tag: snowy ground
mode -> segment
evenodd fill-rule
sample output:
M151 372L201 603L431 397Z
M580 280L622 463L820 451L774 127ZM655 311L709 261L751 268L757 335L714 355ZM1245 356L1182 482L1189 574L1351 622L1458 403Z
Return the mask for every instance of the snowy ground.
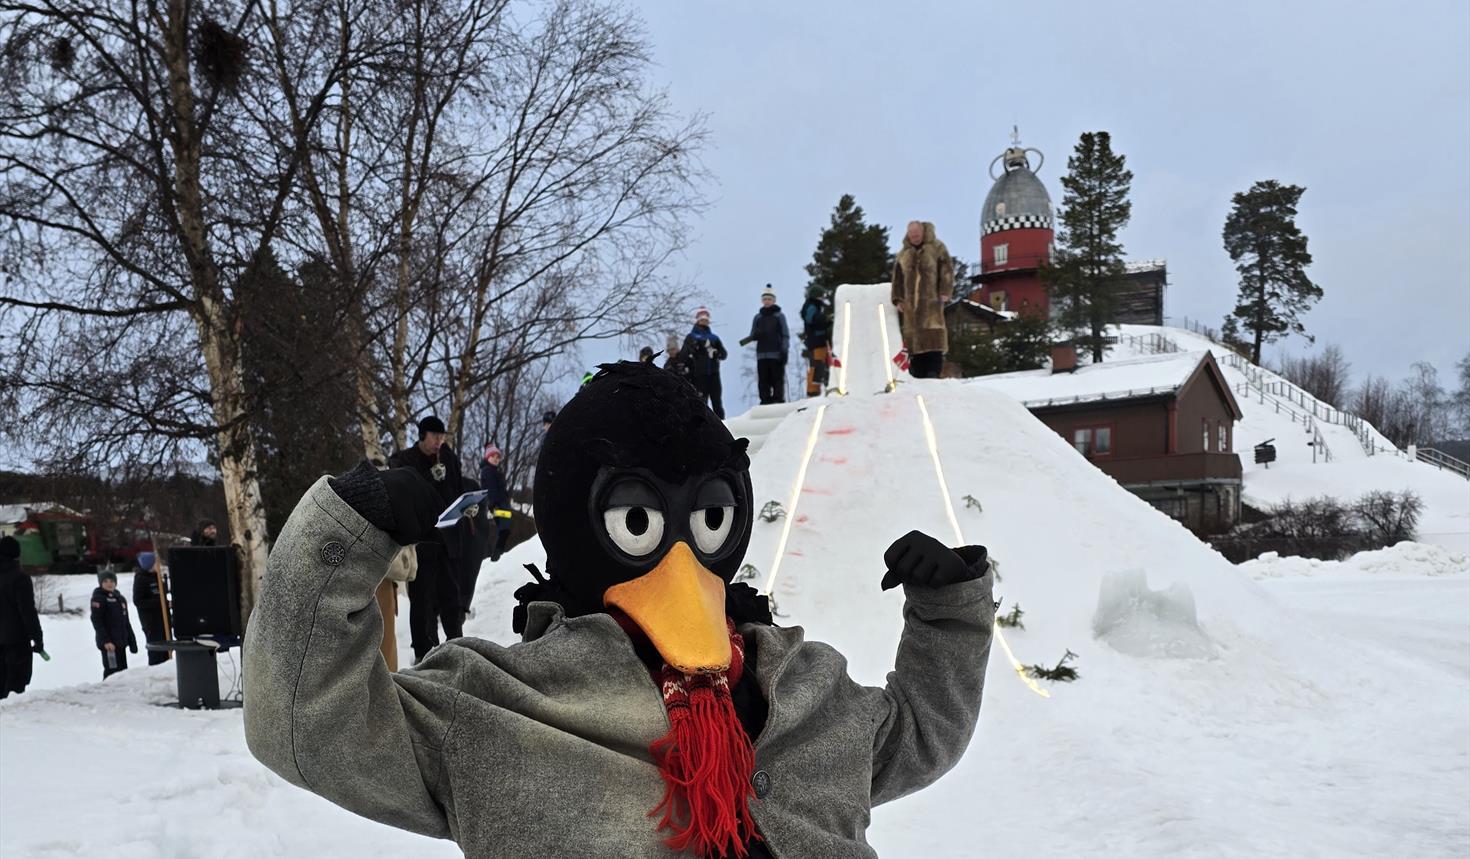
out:
M787 507L788 518L758 523L747 556L758 585L771 583L784 623L842 650L857 681L882 684L901 628L901 595L878 590L885 546L912 527L949 539L953 532L924 439L918 394L931 414L962 540L986 544L1001 563L1003 610L1021 604L1027 628L1007 633L1021 662L1053 664L1067 648L1077 653L1078 682L1050 685L1051 698L1035 696L1013 675L1000 649L993 653L980 728L958 768L927 790L875 810L868 838L888 857L1465 856L1470 853L1470 567L1463 554L1436 547L1399 546L1343 565L1307 565L1277 558L1235 568L1171 520L1125 491L1007 396L952 381L903 381L896 393L881 395L883 364L855 359L878 351L876 324L853 328L849 395L794 413L771 431L751 470L758 505L774 499ZM207 713L171 710L172 668L133 669L102 684L86 618L45 620L54 663L38 666L38 690L0 705L0 855L7 857L453 856L455 848L358 819L271 775L245 752L238 710ZM485 568L466 633L509 643L511 593L542 554L533 541ZM793 510L793 481L810 437L817 440ZM854 320L874 319L873 293L856 294ZM773 582L780 534L791 529Z

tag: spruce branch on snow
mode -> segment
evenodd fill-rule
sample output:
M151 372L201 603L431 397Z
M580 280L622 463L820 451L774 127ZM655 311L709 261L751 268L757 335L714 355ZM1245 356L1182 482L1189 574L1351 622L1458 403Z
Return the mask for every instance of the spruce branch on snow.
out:
M1022 619L1024 612L1018 603L1006 614L996 616L996 624L1004 628L1025 629Z
M1068 662L1077 658L1077 654L1067 649L1064 655L1053 668L1048 668L1039 664L1025 666L1026 673L1033 678L1058 682L1071 682L1079 678L1079 674L1075 669L1067 665Z
M785 518L786 512L783 506L778 502L773 500L767 502L760 511L759 516L762 520L768 523L772 523L781 518Z

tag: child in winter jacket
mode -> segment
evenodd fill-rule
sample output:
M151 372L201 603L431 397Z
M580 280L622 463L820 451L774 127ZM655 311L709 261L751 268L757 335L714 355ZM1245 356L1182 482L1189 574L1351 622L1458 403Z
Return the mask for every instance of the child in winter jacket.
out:
M129 617L127 600L117 588L117 575L107 570L99 575L100 586L94 589L91 601L91 619L95 634L96 645L101 653L104 679L113 674L127 669L127 654L124 650L137 654L138 647Z

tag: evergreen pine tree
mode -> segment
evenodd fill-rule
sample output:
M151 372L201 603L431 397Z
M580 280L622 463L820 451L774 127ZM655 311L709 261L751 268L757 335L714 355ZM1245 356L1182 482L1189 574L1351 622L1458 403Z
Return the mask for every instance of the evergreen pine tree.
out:
M1084 132L1068 161L1068 174L1061 179L1064 191L1055 248L1041 275L1050 295L1059 327L1074 334L1075 342L1091 350L1093 362L1103 361L1106 327L1115 317L1115 286L1124 272L1123 248L1116 235L1131 217L1131 204L1128 198L1133 173L1125 168L1125 156L1112 153L1109 132Z
M863 210L850 194L844 194L833 211L829 226L822 232L812 262L804 268L810 277L809 286L821 287L830 300L837 286L845 283L862 284L885 281L890 277L894 258L889 249L889 237L887 227L865 224Z
M1252 336L1250 359L1260 365L1262 345L1293 333L1307 335L1298 317L1322 296L1322 289L1307 277L1305 269L1312 261L1305 236L1295 224L1298 203L1306 188L1281 184L1274 179L1255 183L1248 191L1234 194L1232 210L1223 227L1223 243L1241 276L1237 304L1229 318L1239 319L1239 328Z

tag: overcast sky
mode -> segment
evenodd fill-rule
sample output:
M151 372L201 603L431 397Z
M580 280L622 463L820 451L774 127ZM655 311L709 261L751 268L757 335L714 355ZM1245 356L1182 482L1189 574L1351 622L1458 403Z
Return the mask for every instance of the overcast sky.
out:
M1082 131L1107 130L1133 172L1133 219L1121 236L1130 259L1167 258L1170 277L1165 313L1218 326L1236 296L1236 276L1219 237L1232 194L1268 177L1306 187L1299 218L1315 261L1309 272L1326 296L1304 319L1310 334L1346 347L1356 377L1370 371L1401 379L1415 360L1433 361L1449 383L1454 363L1470 349L1470 2L1081 2L886 4L861 2L685 3L641 3L658 66L653 73L682 111L708 113L713 145L705 160L718 183L683 265L712 297L716 328L732 341L745 332L764 283L773 282L789 315L798 309L814 244L840 194L853 193L871 221L893 227L913 218L932 220L953 254L970 262L979 258L979 207L990 185L986 166L1006 146L1012 125L1048 158L1040 174L1057 204L1066 158ZM727 404L735 414L755 399L738 371L753 359L745 349L725 369ZM1284 349L1310 348L1296 337Z

